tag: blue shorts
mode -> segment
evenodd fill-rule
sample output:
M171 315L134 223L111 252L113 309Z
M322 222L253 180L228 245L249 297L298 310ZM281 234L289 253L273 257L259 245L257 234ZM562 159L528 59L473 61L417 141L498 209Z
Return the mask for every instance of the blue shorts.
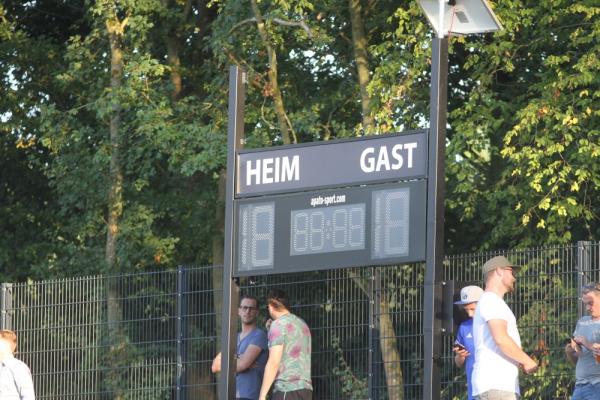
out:
M600 383L595 384L577 384L573 393L571 400L600 400Z

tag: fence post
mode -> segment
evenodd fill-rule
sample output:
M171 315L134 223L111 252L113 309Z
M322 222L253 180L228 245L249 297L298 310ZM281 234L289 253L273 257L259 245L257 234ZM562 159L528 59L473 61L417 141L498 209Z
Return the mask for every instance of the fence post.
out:
M0 308L1 312L0 319L0 329L12 329L12 323L11 316L8 311L12 309L12 283L1 283L0 304Z
M187 269L182 266L178 266L177 273L177 314L176 325L177 347L177 377L176 400L183 400L187 399L186 373L187 351L186 339L187 335L187 301L188 279Z
M380 273L376 267L371 267L368 287L369 295L369 336L368 365L368 399L371 400L377 399L377 392L379 371L375 364L378 362L379 330L379 325L377 319L380 312L381 280Z
M373 393L373 363L374 359L373 355L373 337L375 333L374 330L375 326L374 321L374 280L373 267L369 268L370 274L368 282L368 314L369 322L368 339L369 343L368 352L368 399L371 400L374 398Z
M577 278L578 318L582 318L584 314L583 303L578 299L581 299L583 294L582 292L583 286L588 283L588 277L591 270L591 241L577 241Z

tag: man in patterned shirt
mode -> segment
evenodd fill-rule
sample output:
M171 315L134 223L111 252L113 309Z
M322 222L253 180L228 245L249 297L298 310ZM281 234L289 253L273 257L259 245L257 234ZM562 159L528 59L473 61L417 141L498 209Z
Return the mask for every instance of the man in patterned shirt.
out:
M312 400L311 367L311 334L306 322L290 312L289 299L284 291L277 289L272 289L268 295L267 300L268 309L273 321L270 326L268 335L269 357L265 369L259 400L266 400L269 390L273 384L272 400Z

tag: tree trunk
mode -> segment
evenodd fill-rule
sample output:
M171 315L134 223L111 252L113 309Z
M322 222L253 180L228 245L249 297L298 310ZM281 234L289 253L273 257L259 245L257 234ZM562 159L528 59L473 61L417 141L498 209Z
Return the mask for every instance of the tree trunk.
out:
M367 38L365 34L363 18L362 19L360 0L349 0L348 4L352 29L352 42L354 53L357 71L360 93L362 112L362 122L363 128L366 134L371 134L374 130L374 120L370 111L370 104L371 100L368 91L368 85L370 81L370 75L368 59L368 52L367 48L368 42Z
M178 100L181 96L183 91L183 82L181 74L181 64L179 40L180 36L180 26L185 26L191 12L191 0L186 0L183 6L183 11L180 20L169 24L165 24L165 42L167 50L167 62L170 68L170 80L172 85L171 98L174 101ZM162 0L162 4L166 11L172 6L172 0Z
M401 359L398 349L397 340L390 312L389 302L385 296L381 294L379 303L380 311L378 328L379 328L380 347L382 355L388 393L388 399L403 399L404 392L403 389L403 377L400 363ZM360 276L349 270L348 275L352 280L363 292L369 298L369 293L365 285Z
M368 85L370 81L370 75L368 59L368 41L365 34L363 18L362 19L360 0L348 0L352 29L352 41L360 90L362 113L362 125L366 134L373 134L375 127L373 118L370 111L370 96L368 92ZM379 318L380 342L389 399L403 399L403 377L400 363L401 359L398 348L393 322L390 316L389 302L383 295L380 302L381 314Z
M117 266L116 251L119 225L123 210L123 201L122 197L123 185L123 176L120 155L120 107L117 94L122 85L123 65L123 55L121 45L121 39L123 27L118 19L115 16L114 19L107 19L106 24L110 43L111 65L111 78L110 82L111 96L111 105L112 109L109 126L110 140L110 163L109 172L107 234L105 256L106 261L110 272L116 272Z
M110 274L120 271L117 255L117 250L119 226L123 211L123 176L121 160L120 115L121 110L118 98L118 93L122 86L123 68L123 54L121 42L123 33L127 20L121 21L114 14L108 16L105 22L110 44L111 68L110 93L112 110L109 124L110 144L110 163L109 167L107 231L105 255L105 260ZM107 286L107 309L108 339L110 344L109 361L113 355L119 359L119 354L123 354L125 342L122 333L122 312L119 301L118 283L117 279L109 279ZM108 376L108 384L110 388L114 388L114 399L122 399L123 395L118 383L120 379L119 375L113 373Z
M404 399L403 384L403 377L401 367L401 359L398 350L397 340L392 319L390 315L390 310L389 303L386 297L382 294L380 304L379 326L380 334L380 345L386 379L388 395L388 399Z
M224 210L225 204L226 179L227 175L225 167L219 173L217 206L215 210L215 225L217 229L212 241L213 269L212 273L213 291L213 300L214 304L216 328L217 348L220 348L222 312L222 292L216 289L222 288L223 282L224 252L224 234L225 214Z
M297 138L295 133L292 128L286 113L282 96L278 82L278 68L276 52L271 45L270 40L262 15L258 6L256 0L251 0L252 9L256 20L258 30L264 45L267 49L269 64L268 78L269 80L269 87L267 91L272 95L274 103L274 107L278 122L278 126L282 136L282 140L284 144L297 143Z
M115 15L106 19L106 26L109 38L111 59L111 78L110 82L112 115L109 123L110 145L110 163L109 167L107 231L105 255L105 260L110 274L118 271L118 262L116 254L119 225L123 210L123 201L122 197L123 185L123 176L120 153L120 108L117 94L122 85L123 65L123 57L121 45L121 38L124 26ZM121 318L119 305L117 300L118 296L114 291L113 285L109 285L108 307L107 309L109 325L109 331L113 332Z
M178 47L177 38L172 35L168 35L166 40L167 48L167 61L170 67L170 80L173 87L171 94L171 98L174 102L179 99L181 95L183 87L182 88L181 66L181 62L179 54Z

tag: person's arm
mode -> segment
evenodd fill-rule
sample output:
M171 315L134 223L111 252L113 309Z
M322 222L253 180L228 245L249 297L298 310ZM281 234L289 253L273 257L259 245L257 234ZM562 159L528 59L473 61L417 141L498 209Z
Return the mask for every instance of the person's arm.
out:
M462 368L467 358L470 354L467 350L462 344L465 340L463 333L465 325L461 324L459 327L457 336L454 344L452 349L455 353L454 361L456 366L459 368ZM460 346L457 344L461 344Z
M260 354L262 350L260 347L254 344L248 345L246 350L237 360L236 368L236 372L242 372L252 367Z
M252 344L247 347L245 352L236 360L236 372L242 372L252 367L255 361L261 353L262 349L258 346ZM221 353L218 353L214 359L212 363L211 369L213 373L221 372Z
M565 355L568 361L574 365L577 363L579 356L581 353L581 351L578 344L572 339L566 344L565 349Z
M524 371L529 374L534 372L537 368L537 363L522 350L508 334L507 329L507 324L506 320L498 319L494 319L487 321L488 325L493 338L496 344L505 356L517 362L522 365Z
M268 360L265 368L259 398L259 400L265 400L270 388L274 381L277 374L282 357L284 345L282 344L270 347Z
M458 368L462 368L465 364L465 362L470 354L466 347L462 344L465 343L465 337L464 330L471 331L473 329L466 328L463 322L458 328L458 332L456 338L452 347L452 351L454 352L454 363Z
M455 364L458 368L462 368L464 365L466 359L470 354L466 349L457 347L454 347L453 352L454 350L455 354L454 360Z
M212 372L215 373L220 372L221 370L221 353L219 352L215 358L213 360L211 367Z

